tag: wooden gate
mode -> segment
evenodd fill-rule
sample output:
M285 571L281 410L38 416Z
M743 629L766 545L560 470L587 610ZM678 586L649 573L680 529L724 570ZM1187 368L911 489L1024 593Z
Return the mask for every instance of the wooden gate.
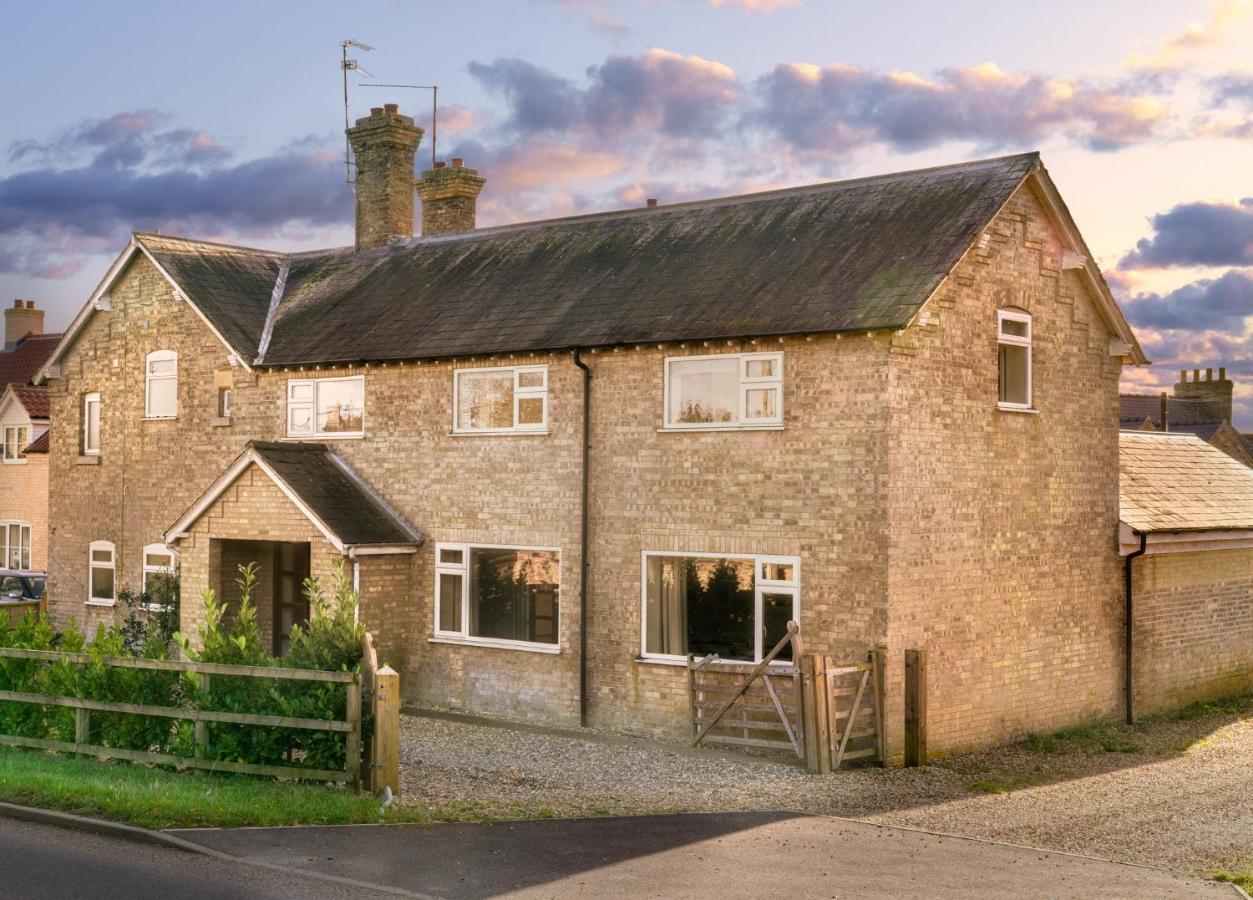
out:
M794 753L811 772L828 773L850 760L882 760L883 648L869 652L863 662L837 663L828 655L803 655L798 625L790 621L786 636L757 664L724 662L715 655L688 658L688 682L692 727L691 744L717 744Z

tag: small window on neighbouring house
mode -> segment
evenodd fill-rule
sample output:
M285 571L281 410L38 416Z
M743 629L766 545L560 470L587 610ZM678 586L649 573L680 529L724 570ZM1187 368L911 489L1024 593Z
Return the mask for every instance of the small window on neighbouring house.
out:
M177 368L178 356L176 352L167 350L158 350L147 354L146 361L145 414L146 418L175 418L177 414Z
M26 459L26 447L29 442L29 429L25 426L5 426L3 432L3 440L2 457L4 462L9 463L22 461Z
M354 437L364 435L364 376L307 380L292 380L288 382L287 433L289 437L324 436Z
M16 522L0 522L0 542L3 546L4 566L9 569L28 570L31 566L31 527L28 523Z
M669 358L665 360L665 427L670 428L734 428L782 424L783 391L782 386L783 353L761 353Z
M89 586L88 603L111 604L115 601L115 550L112 542L98 541L89 544Z
M151 595L154 601L146 604L149 609L160 608L163 604L158 600L170 595L170 581L176 577L177 569L177 554L170 548L163 544L150 544L142 548L142 574L141 591L146 595Z
M454 433L495 433L541 431L547 430L548 383L547 366L529 366L455 370L454 375Z
M758 662L787 634L788 620L799 620L799 561L794 558L784 557L654 554L644 554L643 614L644 618L644 656L675 661L685 659L688 653L698 656L716 654L723 660ZM791 660L790 648L786 647L775 659Z
M99 393L89 393L84 396L83 411L82 451L84 455L92 455L99 454L100 448L101 397Z
M505 644L530 644L553 645L558 644L559 586L559 552L555 550L439 544L436 549L436 598L435 631L437 635Z
M229 418L231 415L231 388L223 387L218 389L218 416L222 418Z
M1013 409L1029 409L1032 405L1032 320L1028 313L1000 309L998 313L998 368L999 372L998 405Z

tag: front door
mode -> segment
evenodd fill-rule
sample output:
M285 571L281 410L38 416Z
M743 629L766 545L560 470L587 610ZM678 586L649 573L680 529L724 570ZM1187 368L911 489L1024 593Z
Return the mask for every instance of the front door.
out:
M292 625L306 623L309 617L309 605L303 589L303 582L310 574L310 548L308 544L280 542L275 545L275 577L273 621L273 655L281 657L289 651Z

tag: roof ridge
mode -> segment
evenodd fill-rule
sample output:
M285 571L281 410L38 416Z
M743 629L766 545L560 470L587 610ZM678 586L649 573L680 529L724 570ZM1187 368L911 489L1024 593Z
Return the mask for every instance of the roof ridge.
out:
M215 247L226 250L261 254L281 259L289 255L282 251L272 250L261 248L199 239L176 235L169 235L152 232L134 231L132 236L137 239L149 239L166 240Z

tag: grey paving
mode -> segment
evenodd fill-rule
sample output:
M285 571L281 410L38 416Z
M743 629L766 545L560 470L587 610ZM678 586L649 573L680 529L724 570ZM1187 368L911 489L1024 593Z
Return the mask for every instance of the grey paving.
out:
M1157 870L1066 855L834 819L779 813L728 813L425 826L348 827L177 831L178 836L245 858L345 876L455 900L498 896L577 897L760 898L764 897L951 898L1227 898L1238 896L1232 887Z

